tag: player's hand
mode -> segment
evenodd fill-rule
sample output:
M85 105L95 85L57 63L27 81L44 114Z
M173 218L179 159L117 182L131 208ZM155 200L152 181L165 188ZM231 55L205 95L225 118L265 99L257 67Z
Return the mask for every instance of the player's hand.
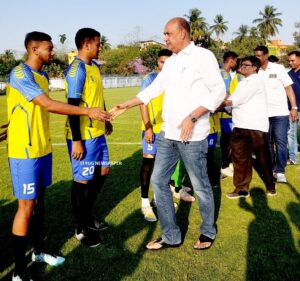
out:
M71 155L73 159L77 160L81 160L83 157L84 152L84 148L82 144L82 141L73 141L72 146L72 153Z
M191 138L194 126L195 126L195 123L189 118L191 117L186 117L179 126L179 127L181 130L180 138L182 142L186 142Z
M145 130L145 133L144 138L146 142L146 143L151 144L153 143L154 139L154 135L152 127L149 127L149 128Z
M112 122L106 121L105 122L105 133L106 135L110 135L113 131L113 127L111 123Z
M91 119L93 119L101 121L110 121L111 119L111 114L108 112L102 110L102 109L94 107L95 108L89 108L88 115Z
M294 122L298 120L298 111L295 109L291 109L290 114L290 115L292 122Z
M110 120L113 120L120 115L124 113L127 109L127 105L125 104L120 104L113 107L113 108L109 110L109 114L110 113L112 117L111 117L112 119Z

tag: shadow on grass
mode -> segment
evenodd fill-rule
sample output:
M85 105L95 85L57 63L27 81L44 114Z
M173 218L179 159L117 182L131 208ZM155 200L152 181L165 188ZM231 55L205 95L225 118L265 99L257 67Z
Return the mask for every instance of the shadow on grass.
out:
M253 188L250 192L253 203L251 206L244 198L240 198L239 205L242 209L252 213L255 217L248 227L247 261L246 280L266 280L270 281L274 280L300 280L300 273L299 269L300 263L300 257L295 247L291 231L288 223L282 212L273 210L269 208L265 192L259 188Z
M298 231L300 231L300 193L296 190L294 186L289 183L287 183L287 185L291 190L297 199L298 201L298 203L294 202L290 202L287 207L287 211L290 217L291 222L295 225ZM298 242L297 240L299 247L300 245L300 240Z
M14 201L10 203L5 203L8 201L4 200L0 200L0 273L4 272L7 268L11 266L13 262L13 254L11 236L12 223L14 215L17 209L17 201Z
M70 196L70 189L72 181L60 181L48 188L45 197L46 218L45 219L45 233L46 237L45 242L46 248L53 252L59 252L68 240L74 236L74 232ZM137 151L132 156L122 160L122 165L118 165L112 166L110 174L104 187L103 191L99 196L95 208L101 217L104 217L121 202L124 198L140 185L138 173L141 162L141 151ZM1 201L0 208L1 215L0 226L1 231L0 235L1 239L0 250L0 273L8 269L13 263L13 254L11 242L11 228L13 217L17 208L17 201L5 205ZM132 220L137 220L139 227L147 228L147 223L143 223L140 212L134 212L134 216L129 214L122 227L135 233L142 229L132 227ZM98 261L93 259L94 252L90 249L85 249L80 246L66 257L73 256L74 251L75 257L82 255L81 250L85 259L90 262L89 266L92 267L98 266ZM53 279L54 280L84 280L79 278L75 269L80 268L81 275L90 269L85 270L80 263L77 263L76 258L72 260L76 263L70 265L73 270L70 271L70 279L65 279L64 277ZM44 280L52 276L45 271L46 266L39 264L32 264L29 271L34 273L33 277L38 276ZM120 241L124 242L123 235L120 234L119 227L116 227L116 233L112 234L108 237L104 237L105 243L109 240L113 240L112 244L115 245L116 237L120 237ZM61 274L66 271L64 266L55 270ZM11 278L8 271L4 280L10 280ZM94 274L91 279L86 275L87 280L96 280ZM120 274L116 269L116 274ZM101 258L105 259L105 255ZM152 227L154 230L155 224Z

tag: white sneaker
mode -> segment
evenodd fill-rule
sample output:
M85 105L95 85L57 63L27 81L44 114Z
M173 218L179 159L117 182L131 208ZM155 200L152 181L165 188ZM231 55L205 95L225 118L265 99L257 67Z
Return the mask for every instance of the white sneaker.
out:
M14 272L12 277L12 281L33 281L33 280L27 272L20 273L16 273Z
M226 167L228 168L221 169L221 175L228 177L233 177L233 170L230 169L230 167Z
M155 213L153 211L152 207L150 206L146 207L142 207L141 210L141 211L143 215L145 220L152 222L157 221L157 219Z
M286 176L285 178L285 174L281 173L277 173L276 176L277 182L286 183L287 181Z
M64 257L53 255L54 254L45 253L35 254L33 251L32 256L32 261L35 262L43 262L48 264L52 266L58 266L64 263L65 259Z

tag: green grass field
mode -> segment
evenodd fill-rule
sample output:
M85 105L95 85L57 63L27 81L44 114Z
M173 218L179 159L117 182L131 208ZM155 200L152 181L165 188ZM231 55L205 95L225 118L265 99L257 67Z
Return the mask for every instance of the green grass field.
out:
M56 268L40 264L31 264L28 254L29 269L35 280L138 280L152 281L175 280L235 280L300 280L300 233L300 188L299 183L300 165L287 167L288 184L278 184L278 197L266 198L262 182L255 173L251 186L251 196L245 200L228 200L224 194L233 190L232 179L228 178L221 181L221 189L214 190L218 231L217 239L209 251L197 251L192 248L199 235L200 220L197 203L178 202L177 216L184 238L184 244L179 248L153 252L146 251L144 246L150 240L160 236L159 223L151 223L144 221L140 213L140 196L139 171L142 157L140 141L140 120L139 109L135 108L126 113L114 122L114 132L108 139L111 160L118 164L113 166L104 188L97 201L96 212L110 224L110 228L103 233L104 245L92 249L84 247L74 238L70 200L71 170L64 139L64 116L51 115L51 128L53 148L53 184L48 190L46 196L46 244L51 250L61 252L67 259L63 266ZM0 146L0 279L10 280L13 267L12 251L10 234L13 217L17 207L17 203L13 196L8 168L6 149L4 141ZM108 108L135 95L139 88L105 90L106 103ZM5 97L0 97L0 125L6 121L6 108ZM64 92L55 92L51 94L53 99L64 100Z

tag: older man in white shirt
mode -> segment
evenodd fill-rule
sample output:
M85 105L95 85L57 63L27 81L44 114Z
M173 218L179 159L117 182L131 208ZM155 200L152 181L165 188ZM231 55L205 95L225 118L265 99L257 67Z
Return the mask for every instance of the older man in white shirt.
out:
M225 97L225 86L215 57L212 52L197 46L190 42L190 28L188 22L182 18L173 18L165 25L164 34L166 45L174 53L165 63L163 69L151 85L141 92L133 99L115 107L111 112L116 116L126 109L142 103L146 104L164 91L165 95L162 115L164 121L162 131L157 139L157 155L151 180L156 199L157 209L162 233L162 237L147 244L147 250L157 250L169 247L178 247L182 242L181 233L177 224L172 196L169 186L171 176L179 159L183 161L200 204L200 213L203 219L200 229L200 239L195 243L194 248L201 250L210 248L215 238L216 232L214 217L214 201L211 186L207 175L206 162L206 156L208 147L207 138L210 129L209 120L209 113L217 108Z
M282 65L268 61L268 48L265 46L259 46L254 49L255 56L261 61L261 67L258 74L263 80L265 84L267 93L268 114L270 123L269 134L269 146L271 151L273 164L273 171L278 183L279 182L287 182L285 175L285 169L287 162L287 137L289 122L289 114L291 119L294 123L298 118L298 110L294 93L291 86L293 82ZM287 97L289 100L291 105L291 109L289 112Z
M227 195L228 199L233 199L249 196L249 187L252 177L252 154L256 155L256 160L258 164L261 175L267 190L267 195L272 196L276 195L275 183L273 179L271 155L268 145L268 134L269 124L267 108L267 95L264 83L257 73L260 67L260 60L252 55L243 59L241 65L241 72L246 78L239 83L236 89L230 97L225 101L225 105L232 106L233 132L231 142L232 159L235 173L233 177L235 190ZM255 114L252 113L255 109Z

